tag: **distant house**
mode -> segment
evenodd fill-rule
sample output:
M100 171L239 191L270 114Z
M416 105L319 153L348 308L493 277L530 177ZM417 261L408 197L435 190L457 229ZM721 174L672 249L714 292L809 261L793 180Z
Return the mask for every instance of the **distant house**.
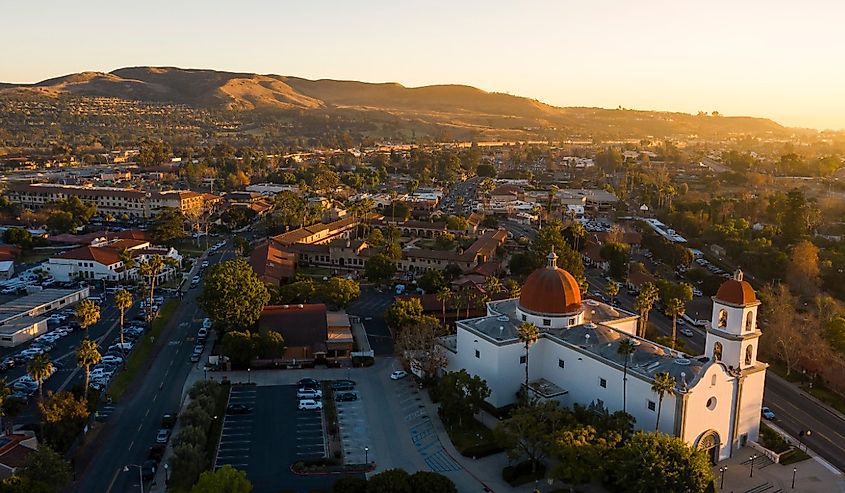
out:
M296 254L282 250L274 241L265 240L252 248L250 255L249 263L257 275L263 282L271 284L278 285L293 278L295 272L296 262Z
M281 334L285 343L285 350L279 362L289 367L331 362L335 360L349 358L353 347L353 340L349 318L344 312L328 312L325 304L296 304L294 305L276 305L266 306L262 312L258 324L260 330L271 330Z
M14 276L14 261L10 260L2 260L0 263L0 281L4 281L9 279Z

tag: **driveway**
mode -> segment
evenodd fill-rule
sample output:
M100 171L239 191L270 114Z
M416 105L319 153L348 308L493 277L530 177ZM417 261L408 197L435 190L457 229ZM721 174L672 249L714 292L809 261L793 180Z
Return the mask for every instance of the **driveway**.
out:
M384 319L384 315L394 300L393 294L389 292L382 293L371 287L364 287L361 292L361 297L347 307L347 313L359 316L366 330L371 347L377 356L393 355L393 340L389 329Z

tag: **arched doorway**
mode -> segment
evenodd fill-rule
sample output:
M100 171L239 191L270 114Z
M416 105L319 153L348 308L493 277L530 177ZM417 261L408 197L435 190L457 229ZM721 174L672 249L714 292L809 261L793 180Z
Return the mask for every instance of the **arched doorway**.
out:
M702 434L697 441L696 448L704 452L709 458L712 464L716 464L719 459L720 440L717 432L711 429Z

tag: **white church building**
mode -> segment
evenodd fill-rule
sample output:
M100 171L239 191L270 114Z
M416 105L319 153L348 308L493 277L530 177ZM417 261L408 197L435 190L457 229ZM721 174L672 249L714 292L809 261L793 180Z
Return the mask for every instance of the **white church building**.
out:
M566 406L575 404L601 406L611 413L623 409L623 370L625 357L618 352L619 343L626 339L634 340L635 350L629 357L625 408L636 420L635 428L654 431L658 423L661 432L677 436L693 446L706 451L714 462L730 457L749 440L757 441L767 364L756 360L760 333L755 322L759 301L740 271L722 285L714 296L711 323L707 330L705 355L693 357L636 336L638 315L591 299L582 299L578 283L567 271L556 267L557 255L550 253L547 267L536 270L525 281L519 298L488 302L487 316L457 321L457 333L441 340L449 359L447 371L464 370L485 380L491 391L488 402L497 408L513 404L525 381L525 346L516 338L519 324L530 322L538 327L541 336L529 349L529 387L532 394L543 400L555 400ZM664 394L662 402L651 388L656 374L668 372L676 382L673 392Z

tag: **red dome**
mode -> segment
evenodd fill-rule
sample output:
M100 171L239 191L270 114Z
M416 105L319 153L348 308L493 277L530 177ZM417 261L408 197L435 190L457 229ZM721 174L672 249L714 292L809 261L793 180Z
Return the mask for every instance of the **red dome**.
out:
M579 285L573 276L563 269L546 267L534 271L527 279L522 287L519 302L520 308L533 313L560 315L575 312L581 310L581 297Z
M735 305L746 305L753 304L758 302L755 291L749 283L743 279L743 275L741 271L737 271L732 279L725 281L719 288L715 296L716 300Z

